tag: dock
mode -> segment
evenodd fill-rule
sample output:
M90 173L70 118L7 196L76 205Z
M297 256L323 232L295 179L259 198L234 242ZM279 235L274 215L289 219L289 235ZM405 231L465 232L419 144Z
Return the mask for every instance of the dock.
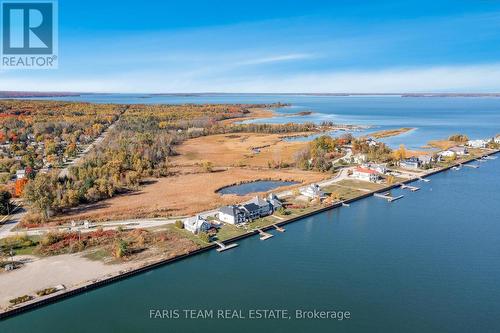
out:
M486 160L493 160L497 159L497 156L484 156L483 159Z
M421 188L417 187L404 184L401 184L401 189L408 189L413 192L417 191Z
M275 224L273 224L273 227L279 232L285 232L286 230L284 228L280 227Z
M421 177L419 177L419 180L422 181L426 182L430 182L430 179L425 178Z
M213 242L219 246L217 249L218 252L222 252L233 248L238 246L238 244L237 243L233 243L228 245L223 245L225 244L215 241Z
M342 206L345 207L350 207L350 205L346 203L342 202Z
M260 236L260 240L266 240L273 237L274 235L267 233L260 229L257 229L258 233L259 231Z
M387 192L382 194L380 193L374 193L374 196L380 198L386 199L388 202L392 202L396 200L400 199L404 197L404 195L397 196L395 197L391 196L389 192Z
M479 168L479 165L473 164L464 164L465 167L473 168L475 169Z

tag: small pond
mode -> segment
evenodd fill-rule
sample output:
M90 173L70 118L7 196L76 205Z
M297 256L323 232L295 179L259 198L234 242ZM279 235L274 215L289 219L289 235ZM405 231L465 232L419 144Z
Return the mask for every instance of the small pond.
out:
M234 194L242 196L250 193L259 192L264 192L272 190L280 187L298 184L298 182L288 181L253 181L255 182L244 183L242 184L225 187L216 192L222 195L227 194Z

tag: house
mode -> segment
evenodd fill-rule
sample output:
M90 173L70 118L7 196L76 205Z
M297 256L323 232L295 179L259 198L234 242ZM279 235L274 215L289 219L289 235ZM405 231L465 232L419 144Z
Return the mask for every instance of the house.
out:
M270 195L269 193L267 200L271 206L272 208L273 213L284 205L282 203L275 194L271 193Z
M265 216L269 215L273 213L273 209L270 203L267 201L257 196L256 196L251 200L246 203L250 203L254 204L259 207L258 210L260 216Z
M369 169L367 168L359 167L353 170L353 172L352 177L363 181L375 182L380 179L379 178L379 174L374 170Z
M460 146L456 146L458 147L453 147L449 149L449 150L453 152L458 156L463 156L469 153L466 147Z
M499 135L494 138L494 142L497 144L500 144L500 135Z
M261 217L260 211L261 211L260 207L256 204L251 202L252 203L247 203L240 206L238 208L244 212L245 214L246 219L251 221L260 217Z
M24 179L26 176L26 171L23 169L19 170L17 170L16 173L16 179Z
M312 184L308 186L299 190L300 194L309 198L314 199L320 197L318 198L322 198L326 196L325 195L318 184Z
M195 234L208 231L212 226L211 225L207 220L199 215L194 216L196 217L192 217L185 220L184 224L184 228L189 231Z
M434 161L434 157L433 156L428 154L429 155L422 155L418 156L418 160L421 166L427 166L431 165Z
M400 167L410 169L418 169L420 165L418 158L414 157L410 157L412 158L407 158L400 161Z
M362 167L368 169L373 170L381 174L385 174L387 171L387 169L385 165L380 164L366 163L368 164L363 164Z
M367 155L365 154L358 154L354 155L352 159L353 159L354 163L359 164L366 163L367 161Z
M467 145L473 148L485 148L487 146L488 142L485 140L471 140L467 142Z
M245 211L236 206L232 205L230 206L226 206L222 207L219 209L218 218L220 221L225 222L231 224L236 224L245 223L247 220L245 212Z

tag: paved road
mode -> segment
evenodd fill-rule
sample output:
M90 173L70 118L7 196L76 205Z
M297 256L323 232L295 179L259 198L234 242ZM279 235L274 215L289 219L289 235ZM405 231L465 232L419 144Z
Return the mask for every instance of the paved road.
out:
M0 223L0 238L4 238L12 235L15 234L10 231L19 223L23 216L26 212L22 207L17 206L14 210L13 214L10 215L4 218Z

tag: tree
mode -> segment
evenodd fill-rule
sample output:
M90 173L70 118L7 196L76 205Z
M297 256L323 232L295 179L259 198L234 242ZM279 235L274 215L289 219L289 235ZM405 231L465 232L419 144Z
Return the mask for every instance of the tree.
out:
M0 189L0 215L7 215L10 211L10 205L11 193L6 190L2 189Z
M24 189L24 197L30 204L38 213L42 214L44 218L48 218L50 215L50 211L53 207L55 199L55 188L54 184L56 181L55 179L47 174L40 173L36 176L34 180L28 182Z
M402 160L406 158L407 154L407 152L405 147L402 143L398 149L394 151L394 156L396 160Z
M184 225L182 221L180 220L176 220L175 222L175 226L179 229L183 229L184 227Z
M207 243L211 242L210 241L210 235L206 232L199 232L199 234L198 235L201 240Z

